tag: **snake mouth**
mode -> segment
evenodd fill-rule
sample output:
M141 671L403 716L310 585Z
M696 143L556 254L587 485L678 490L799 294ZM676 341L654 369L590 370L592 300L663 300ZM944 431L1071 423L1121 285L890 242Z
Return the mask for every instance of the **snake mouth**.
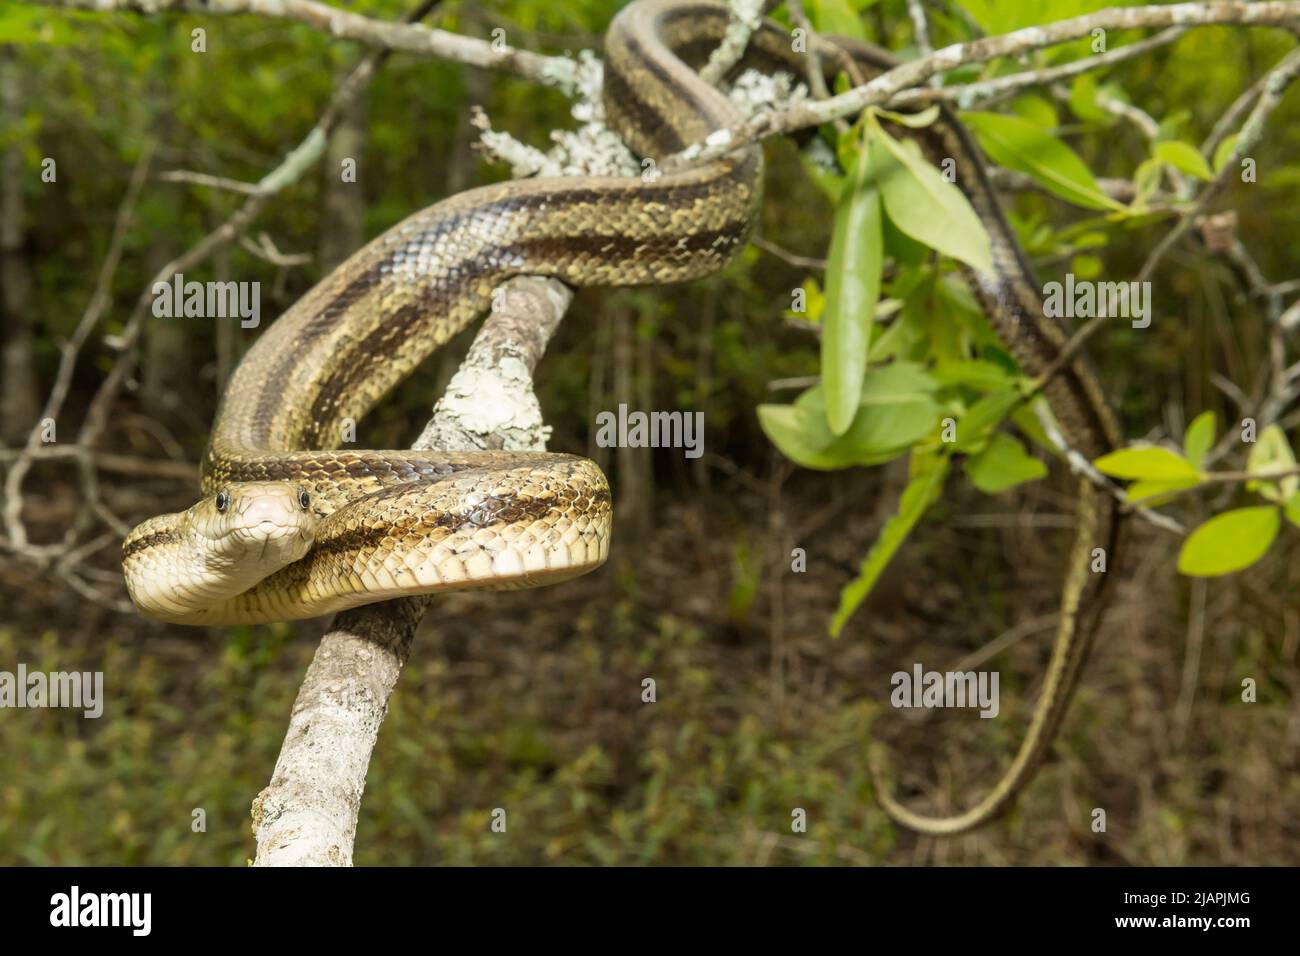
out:
M283 523L265 519L255 523L238 525L228 528L214 539L218 541L228 539L263 540L272 541L293 536L308 537L308 529L298 522Z
M279 567L292 562L303 556L313 543L314 533L304 522L291 519L287 524L270 519L263 519L254 524L247 524L231 529L226 537L229 546L246 555L246 560L252 560L256 565Z

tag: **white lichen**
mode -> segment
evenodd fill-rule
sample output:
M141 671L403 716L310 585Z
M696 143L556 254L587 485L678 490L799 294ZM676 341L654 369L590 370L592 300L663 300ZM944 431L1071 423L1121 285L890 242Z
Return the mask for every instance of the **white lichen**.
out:
M627 176L640 174L640 166L636 158L617 135L607 127L603 101L603 64L589 50L579 53L574 79L574 100L570 112L579 125L576 129L553 131L550 135L553 145L546 152L522 143L509 134L493 130L487 116L477 109L472 122L480 131L480 144L488 156L509 164L515 178L535 176Z
M728 97L747 120L763 112L783 112L801 105L810 99L807 85L797 81L790 73L778 72L770 75L754 70L747 70L739 76L728 91Z
M764 0L730 0L731 16L722 41L712 53L708 61L701 71L701 78L711 85L717 85L741 59L752 35L762 25Z

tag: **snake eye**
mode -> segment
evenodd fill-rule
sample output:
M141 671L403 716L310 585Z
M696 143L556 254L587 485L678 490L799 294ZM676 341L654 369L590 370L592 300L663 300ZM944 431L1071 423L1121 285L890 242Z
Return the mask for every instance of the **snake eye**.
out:
M308 492L305 490L301 490L298 499L300 506L304 511L308 510L310 502L310 498Z
M225 513L230 503L230 496L227 491L222 490L216 496L215 502L217 513Z

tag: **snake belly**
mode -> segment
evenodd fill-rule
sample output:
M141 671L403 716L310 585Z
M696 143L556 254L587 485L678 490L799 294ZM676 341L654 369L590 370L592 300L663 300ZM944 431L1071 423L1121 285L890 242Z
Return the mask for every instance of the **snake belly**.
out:
M200 568L177 557L184 533L177 515L155 517L132 532L123 546L126 578L163 595L145 613L178 623L208 625L308 618L404 595L473 587L527 587L580 573L603 562L609 548L610 494L604 477L593 463L573 456L540 453L337 450L346 424L355 422L434 351L489 310L492 289L514 275L549 275L577 287L655 285L696 280L722 268L743 248L756 215L763 172L761 150L753 145L657 179L583 177L514 181L463 192L418 212L379 236L333 271L265 331L236 368L222 401L203 464L202 494L251 482L295 482L308 490L320 524L308 554L230 598L204 600ZM665 158L743 119L724 95L699 79L696 71L722 39L730 18L726 5L699 0L636 0L616 16L605 38L605 98L608 122L642 157ZM970 810L950 818L914 814L878 785L882 805L899 823L931 834L960 833L997 816L1028 781L1056 732L1091 641L1105 576L1088 573L1093 548L1113 549L1119 520L1112 500L1081 480L1078 486L1079 516L1052 657L1029 730L1008 771ZM993 238L994 275L967 275L995 330L1029 377L1051 367L1067 341L1066 329L1044 314L1039 289L986 179L978 150L946 108L934 125L908 133L932 159L955 159L959 183ZM1090 364L1080 354L1065 364L1043 390L1066 441L1089 459L1118 444L1119 431ZM754 34L732 77L747 68L805 74L807 62L784 29L767 21ZM842 69L866 79L896 64L884 51L844 38L826 38L817 47L829 78Z

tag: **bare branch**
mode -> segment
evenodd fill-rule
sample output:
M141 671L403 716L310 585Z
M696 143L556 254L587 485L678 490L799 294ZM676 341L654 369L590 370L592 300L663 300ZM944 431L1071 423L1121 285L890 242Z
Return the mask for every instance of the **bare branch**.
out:
M1209 204L1225 186L1229 177L1239 172L1241 161L1258 143L1262 136L1267 119L1280 104L1285 91L1300 73L1300 46L1285 56L1267 75L1261 94L1241 130L1230 156L1212 180L1205 186L1193 207L1184 214L1174 227L1156 246L1138 274L1137 281L1147 281L1163 257L1187 232L1204 213Z
M783 247L760 236L751 236L751 243L760 249L779 258L796 267L824 271L827 266L827 260L820 258L808 257L791 252Z
M820 100L829 99L830 93L826 84L820 56L817 51L816 33L803 7L801 0L787 0L786 6L796 27L803 30L808 39L807 68L807 77L810 89L815 97Z
M933 47L930 37L928 24L922 0L907 0L907 9L912 23L918 49L924 55L929 55L933 53ZM930 78L929 85L933 87L940 85L941 78L936 75Z
M23 502L22 487L35 453L42 445L45 421L57 421L71 385L73 372L82 347L108 308L113 279L116 274L133 211L147 177L147 171L152 155L152 148L146 148L139 158L118 211L108 249L86 308L71 338L63 345L59 368L52 388L38 421L33 424L23 452L12 465L6 476L4 487L4 523L9 546L19 551L28 547L26 529L21 517ZM69 530L69 543L75 532L75 527Z
M203 186L250 195L260 192L260 186L255 183L248 183L237 180L186 170L173 170L162 173L159 177L161 181L173 183L185 183Z
M567 89L572 84L574 63L566 57L550 57L413 23L402 23L379 20L313 0L25 0L40 5L98 12L123 12L147 15L163 13L184 13L218 15L250 14L295 21L339 38L357 41L376 48L422 55L486 69L508 72L549 85Z

